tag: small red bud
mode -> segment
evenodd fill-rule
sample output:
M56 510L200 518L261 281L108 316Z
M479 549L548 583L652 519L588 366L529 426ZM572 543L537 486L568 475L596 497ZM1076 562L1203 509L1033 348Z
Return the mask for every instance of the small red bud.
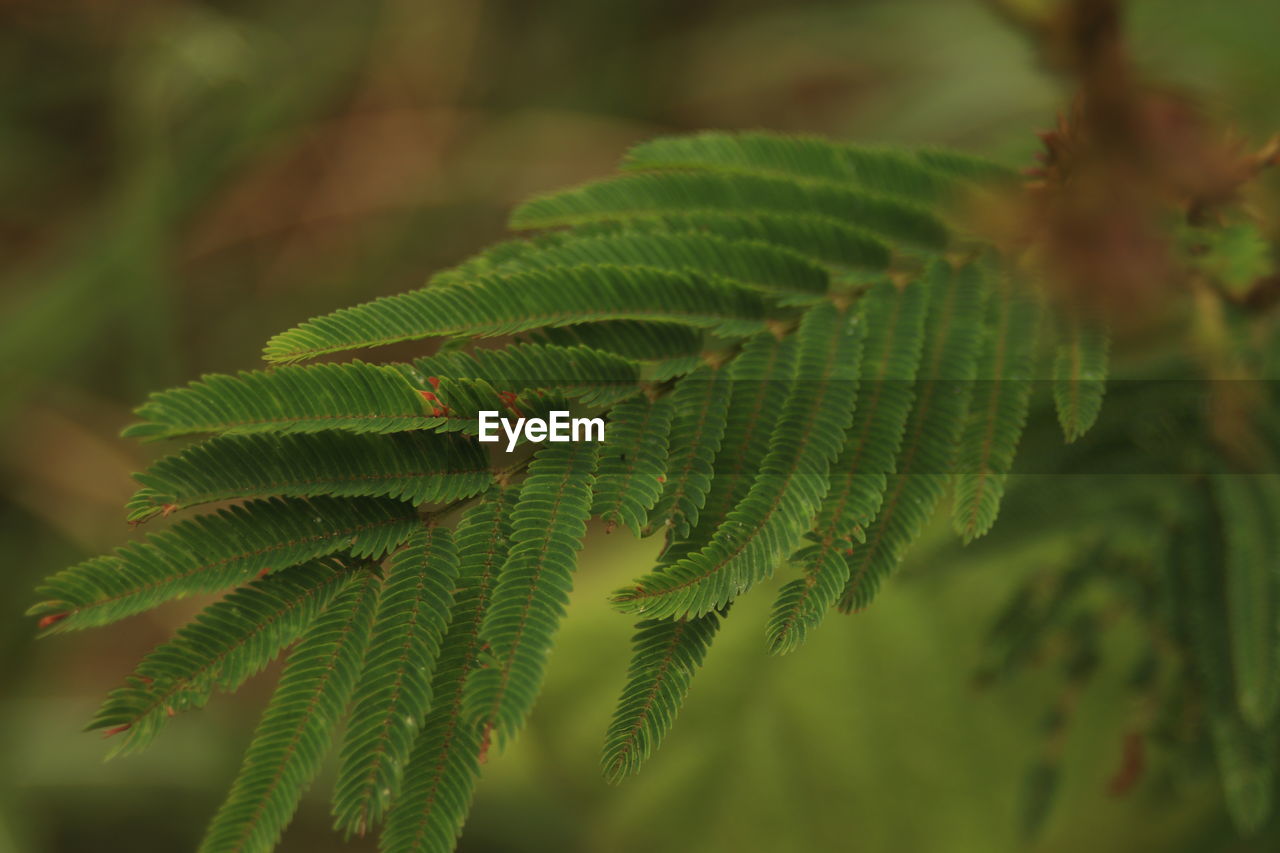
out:
M70 614L65 612L46 615L38 621L38 629L42 630L46 629L68 617Z

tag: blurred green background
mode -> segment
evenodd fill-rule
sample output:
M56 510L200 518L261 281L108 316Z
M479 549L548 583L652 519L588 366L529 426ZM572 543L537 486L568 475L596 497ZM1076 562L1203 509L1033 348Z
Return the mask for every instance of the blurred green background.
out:
M0 12L0 554L0 851L176 851L192 849L232 776L273 676L175 721L150 753L103 764L103 743L80 730L105 692L200 605L189 601L99 632L31 642L35 626L21 615L40 576L124 541L128 475L158 451L115 437L144 392L210 371L253 367L265 337L312 314L411 286L501 235L506 212L521 196L605 174L628 144L657 134L703 128L767 128L865 140L953 145L1024 166L1069 91L1042 71L1032 49L977 0L540 0L257 0L8 0ZM657 545L593 532L540 707L518 745L491 761L461 849L473 851L789 851L1220 850L1273 849L1234 841L1211 778L1153 773L1123 798L1107 794L1135 702L1124 687L1128 625L1119 619L1098 677L1077 697L1058 798L1037 840L1018 837L1024 775L1046 749L1038 721L1063 698L1052 671L981 691L972 683L983 632L1011 586L1053 561L1053 542L1001 542L1000 531L964 552L942 542L922 549L870 611L832 620L800 654L768 659L762 631L768 592L749 596L722 632L673 735L640 777L617 789L604 785L595 763L628 653L630 622L607 609L605 593L644 568ZM1280 15L1273 0L1146 0L1129 6L1134 53L1146 74L1180 88L1253 140L1280 127ZM319 794L307 801L281 847L285 851L376 850L372 838L341 846Z

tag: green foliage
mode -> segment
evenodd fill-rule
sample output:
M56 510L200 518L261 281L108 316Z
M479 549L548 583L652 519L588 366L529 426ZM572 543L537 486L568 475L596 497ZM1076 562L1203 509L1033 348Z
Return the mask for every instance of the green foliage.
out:
M123 734L113 747L113 755L146 747L171 716L184 710L203 707L216 691L233 692L248 678L260 671L313 622L349 577L344 565L330 558L285 569L241 587L202 611L172 639L148 654L123 686L111 692L88 728L113 730Z
M848 312L827 304L808 310L797 332L797 375L816 378L793 381L757 477L751 489L705 546L658 572L638 580L634 588L618 591L613 600L621 611L654 617L699 616L725 605L755 583L769 576L777 563L793 550L808 527L828 487L829 467L838 454L853 411L863 328Z
M277 570L340 551L356 557L379 558L393 549L411 533L416 519L410 505L386 499L285 498L250 502L178 524L143 541L119 548L114 556L94 558L51 576L37 592L47 599L31 608L30 615L54 616L53 631L100 626L152 608L168 600L193 594L214 592L253 578L257 573Z
M720 619L715 612L697 617L644 621L639 624L633 642L634 649L625 685L606 737L602 761L603 774L611 782L619 782L627 775L637 772L643 763L656 749L673 722L694 675L719 627Z
M647 523L648 514L661 496L667 468L668 444L674 408L672 398L666 397L655 400L643 396L620 404L612 410L605 444L602 448L596 481L592 515L599 517L611 527L620 523L626 525L638 537Z
M493 734L503 741L519 730L539 691L545 663L572 587L572 575L590 511L598 445L572 442L565 444L548 444L536 454L511 517L510 548L502 568L479 636L488 648L484 667L471 673L463 698L463 715L471 721L481 723L486 741Z
M1075 316L1068 316L1063 323L1062 339L1058 346L1054 366L1054 399L1063 433L1068 442L1073 442L1089 430L1096 420L1101 409L1107 374L1109 341L1106 331L1097 324Z
M311 434L262 434L220 437L184 449L179 453L162 459L135 477L143 486L128 504L130 521L144 521L161 513L239 497L294 496L388 497L418 505L429 502L448 502L482 492L491 477L488 461L475 443L452 436L419 431L380 435L361 435L336 431Z
M257 729L229 795L213 819L200 846L201 853L272 849L290 820L305 789L314 778L357 681L378 598L378 579L371 571L357 573L293 649L279 683Z
M462 828L480 771L479 764L483 748L481 728L463 717L463 701L468 678L481 664L481 632L499 571L505 561L510 546L511 516L516 490L497 483L459 522L455 535L460 566L449 625L441 650L431 691L433 703L414 744L403 779L401 794L393 805L381 838L381 849L387 853L419 853L423 851L451 851Z
M958 452L956 492L952 522L965 543L985 534L994 523L1019 440L1025 425L1032 388L1031 367L1034 361L1040 309L1038 297L1025 285L1008 276L1000 276L991 302L988 335L976 375L982 377L976 390Z
M430 707L432 679L453 600L453 588L458 572L458 560L450 530L431 524L414 534L389 562L387 579L381 595L369 646L356 686L334 794L334 811L337 827L362 835L380 819L398 792L405 763L421 723Z
M945 491L956 447L964 425L983 340L987 282L980 267L973 263L957 271L937 262L928 273L929 311L926 321L926 339L913 407L895 465L895 473L888 480L882 505L863 542L853 544L849 558L850 577L838 605L846 612L867 606L883 581L897 566L911 542L919 535Z
M146 746L173 712L204 705L215 691L232 691L290 646L284 673L204 850L267 850L275 843L339 728L343 730L333 804L338 829L364 834L381 821L380 849L393 853L451 850L463 825L486 752L514 738L534 703L572 588L575 562L590 519L666 540L657 568L613 596L617 609L643 619L601 766L612 782L636 771L670 730L695 673L735 600L784 566L799 573L782 587L766 627L770 652L795 650L833 607L864 607L919 535L954 480L954 523L966 542L991 528L1032 403L1029 392L1041 302L1021 287L1023 259L999 258L957 215L975 191L993 197L1013 187L1005 168L940 151L895 151L754 133L653 141L632 149L622 176L529 201L512 215L515 229L556 229L501 244L435 276L427 287L319 316L273 338L264 351L271 369L214 376L150 397L127 434L148 439L195 438L140 473L129 516L136 523L214 503L232 502L48 578L32 611L51 632L105 624L189 594L225 594L142 662L90 724L119 736L118 752ZM1239 595L1256 616L1231 639L1232 681L1224 742L1249 755L1274 696L1264 678L1264 604L1245 600L1276 553L1254 526L1231 535ZM1077 320L1065 324L1055 369L1055 402L1069 441L1096 420L1106 368L1106 336ZM520 445L511 453L476 442L478 410L533 417L559 407L607 419L606 442ZM399 364L297 363L320 356L430 340ZM1223 768L1230 785L1256 793L1253 771Z

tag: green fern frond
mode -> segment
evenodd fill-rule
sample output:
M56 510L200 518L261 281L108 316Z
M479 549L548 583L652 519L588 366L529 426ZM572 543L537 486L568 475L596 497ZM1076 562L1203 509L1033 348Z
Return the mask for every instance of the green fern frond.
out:
M340 756L340 764L332 802L336 828L361 835L380 820L398 793L405 763L432 700L432 679L453 603L454 586L458 573L458 557L450 531L432 523L417 531L390 560L372 632L352 701L352 709Z
M463 699L468 676L481 664L482 644L480 634L499 572L507 556L516 489L499 484L491 488L482 501L466 512L454 532L460 568L448 630L441 648L432 688L432 707L419 732L405 770L399 798L393 804L380 837L380 849L386 853L451 853L465 819L479 774L482 745L481 729L463 716Z
M637 625L627 679L607 733L602 758L602 770L607 781L616 783L639 770L642 765L657 749L672 725L697 669L701 664L720 624L720 616L713 612L699 617L670 620L646 620Z
M703 548L615 593L612 600L620 610L656 618L680 615L701 615L724 606L737 595L771 573L778 562L795 549L827 492L830 468L840 451L853 414L864 328L854 317L829 303L807 311L797 332L797 378L792 384L759 474L748 493Z
M604 520L611 528L619 523L628 526L638 537L647 523L649 510L653 508L662 494L668 456L668 441L674 410L673 401L669 396L653 400L642 396L615 406L611 411L605 442L601 448L592 509L592 514Z
M1032 368L1040 319L1040 299L1029 286L1006 274L998 276L989 308L989 329L977 373L978 381L957 455L957 473L953 511L953 526L966 544L988 532L996 519L1004 489L1027 418L1032 388Z
M1280 518L1280 476L1216 474L1212 480L1225 537L1225 579L1229 629L1231 668L1235 678L1237 704L1244 719L1259 730L1271 724L1280 705L1280 604L1274 579L1280 556L1276 526Z
M939 149L920 149L915 152L915 157L928 168L947 175L980 183L1010 186L1015 186L1023 180L1023 176L1016 170L981 157L954 151Z
M260 572L275 571L342 550L360 558L377 558L391 551L413 531L417 516L410 505L393 500L370 498L339 499L318 497L310 500L276 499L252 502L175 524L172 528L118 549L115 555L91 559L49 577L37 592L45 599L28 611L30 615L58 616L50 631L60 631L104 625L152 608L168 600L193 594L214 592L244 582Z
M661 138L639 144L627 153L622 168L630 170L673 169L703 169L815 180L930 203L944 201L950 193L952 181L907 152L840 144L816 137L790 136L755 132L743 133L705 132L697 135Z
M673 411L665 485L656 504L649 513L645 536L666 525L674 537L683 537L696 523L714 477L712 465L724 431L731 390L723 365L703 365L679 381L671 395Z
M779 593L767 627L767 641L772 654L783 654L800 647L808 633L816 629L847 583L850 569L844 555L878 511L914 399L913 385L921 356L928 289L916 280L900 288L889 282L878 283L858 302L862 322L867 331L862 362L860 397L840 455L833 465L828 492L820 507L810 538L816 541L796 555L792 561L801 567L803 576L786 584Z
M941 221L925 208L909 203L844 187L748 174L730 175L694 172L649 173L645 172L604 179L578 188L533 198L515 209L509 222L514 229L534 229L588 224L593 222L655 217L676 213L731 211L741 215L821 216L926 250L941 250L948 244L948 231Z
M926 287L918 281L899 287L887 281L876 285L859 300L859 310L866 333L860 370L861 393L842 451L833 466L828 491L820 507L810 537L814 542L795 555L792 562L801 567L802 577L787 583L778 593L765 633L771 654L783 654L795 650L818 625L843 591L850 574L845 554L878 510L914 398L912 381L918 372L928 294Z
M1089 430L1098 417L1105 392L1108 367L1109 336L1100 324L1077 317L1069 317L1064 321L1054 363L1054 399L1060 423L1067 442L1073 442Z
M780 404L795 378L795 336L779 338L771 333L763 333L748 340L728 369L732 390L723 433L713 467L715 473L696 527L683 539L664 553L664 558L675 553L688 553L705 544L749 491L768 451L770 441L783 408Z
M547 327L620 319L663 321L716 330L725 336L746 335L762 329L766 305L761 293L691 273L672 273L654 269L607 266L587 266L551 271L533 271L481 278L464 285L449 285L407 292L318 317L270 339L263 354L267 361L281 363L309 359L324 354L442 336L492 337Z
M548 653L569 598L577 552L585 535L599 446L587 443L547 444L535 454L512 517L511 545L480 635L488 646L487 665L471 674L464 698L464 716L483 725L486 739L495 734L501 744L520 728L539 691Z
M863 542L854 544L848 559L851 575L838 606L846 612L866 606L883 580L896 568L907 548L921 532L945 490L957 441L964 424L982 345L986 285L979 266L970 264L955 272L944 262L938 262L928 271L929 305L920 377L915 388L915 402L881 507Z
M231 791L209 826L200 847L200 853L239 853L243 851L267 851L273 848L292 817L300 799L317 772L356 683L377 604L379 584L372 571L358 572L294 647L271 700L254 735Z
M478 349L470 353L450 351L415 360L412 367L425 379L446 377L451 380L480 380L505 394L516 394L553 389L564 397L578 398L587 406L610 405L633 394L638 388L640 365L634 361L604 350L583 346L559 346L535 343L514 343L499 349ZM441 392L440 397L452 405L445 392Z
M532 270L553 271L585 265L612 265L704 274L768 293L811 298L826 292L829 275L824 267L796 251L757 240L730 239L705 233L683 233L643 232L630 229L597 236L581 237L569 232L546 234L529 241L517 241L500 246L501 258L487 258L486 270L498 274Z
M834 268L878 271L886 269L891 261L892 251L884 240L864 229L812 212L778 214L761 212L699 210L650 216L629 216L622 220L594 222L563 231L540 234L534 241L558 241L573 237L609 236L624 234L651 235L669 234L686 235L710 235L736 242L762 243L792 251ZM465 264L457 268L460 272L470 268ZM515 241L516 247L527 241ZM519 251L514 247L507 252Z
M243 371L236 375L211 374L185 387L152 394L135 412L143 421L124 430L125 437L164 438L200 433L307 432L341 429L355 432L384 433L433 428L444 421L430 416L430 406L397 367L357 362L282 368L270 371Z
M389 497L419 505L428 502L447 502L481 493L492 477L491 466L477 443L456 436L419 431L384 435L364 435L332 430L324 433L283 435L265 434L218 437L157 461L145 472L133 475L143 486L127 505L130 521L143 521L158 514L212 502L245 497L292 496Z
M171 639L148 654L121 688L113 690L86 729L104 729L119 736L110 754L117 755L146 748L170 717L182 711L203 707L216 691L234 692L245 680L259 672L311 624L349 577L345 565L330 558L282 570L238 589L203 610Z
M533 339L563 346L582 345L595 349L610 352L631 360L641 362L643 375L651 381L661 382L689 373L701 364L705 333L697 329L669 323L620 320L546 329L532 333Z

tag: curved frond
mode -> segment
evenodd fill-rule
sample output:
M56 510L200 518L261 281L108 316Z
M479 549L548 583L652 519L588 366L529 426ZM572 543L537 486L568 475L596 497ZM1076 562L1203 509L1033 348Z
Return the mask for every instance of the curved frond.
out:
M675 537L682 537L696 524L714 476L713 462L723 434L732 385L726 378L724 366L704 364L680 380L671 394L673 412L665 483L657 503L650 511L645 536L666 525Z
M770 575L777 563L795 549L827 492L830 465L839 454L853 413L864 330L856 318L828 303L807 311L797 333L797 377L785 402L760 472L747 495L703 548L615 593L612 600L621 611L654 617L700 615L723 606L748 587Z
M983 340L983 323L986 292L985 281L978 266L972 263L954 272L945 262L937 262L928 273L929 305L921 373L915 389L915 401L881 507L863 542L854 544L848 559L851 575L838 606L846 612L867 605L883 580L896 568L907 548L922 530L946 489L956 444L964 424Z
M134 752L147 746L171 716L183 711L204 706L216 691L234 692L243 682L260 671L311 624L350 575L344 565L330 558L278 571L238 589L203 610L171 639L148 654L126 681L125 686L112 691L87 728L91 730L105 729L119 735L111 754Z
M635 173L589 183L578 188L537 197L516 208L509 223L518 230L578 225L601 221L651 217L675 213L729 211L750 216L755 214L794 215L817 214L923 249L938 250L947 246L947 229L938 218L924 208L914 204L853 189L750 174L729 175L695 172Z
M641 396L616 406L611 410L606 438L601 448L591 513L603 519L610 526L624 524L638 536L647 523L649 510L656 504L663 490L668 456L668 441L674 409L670 396L654 400Z
M816 629L844 589L850 575L845 554L878 511L914 399L913 382L918 372L923 343L923 326L929 291L919 280L900 287L886 281L874 286L859 302L859 309L866 331L861 368L859 400L841 454L833 465L828 492L820 507L810 538L815 541L794 557L793 562L801 567L803 576L786 584L779 592L767 628L767 642L772 654L783 654L800 647L808 633Z
M607 733L602 758L602 770L607 780L616 783L639 770L642 764L655 752L672 725L697 669L701 664L720 624L720 616L713 612L696 618L668 620L646 620L637 625L627 679Z
M355 686L378 599L378 582L371 570L357 573L300 640L291 653L279 683L253 737L231 791L208 828L199 849L200 853L235 853L271 850L292 817L302 795L316 774Z
M566 239L626 235L710 235L736 242L762 243L788 250L832 267L865 270L884 270L891 262L891 249L884 240L866 230L812 211L779 214L728 210L694 210L647 216L629 216L619 220L594 222L577 226L565 231L546 232L531 239L501 244L492 251L443 274L446 282L457 276L476 275L520 252L528 245L557 245Z
M748 492L758 476L777 422L784 408L778 403L784 399L795 379L795 336L780 339L771 333L763 333L748 340L728 369L732 390L723 434L713 467L714 475L695 529L664 552L664 559L675 553L687 553L706 543Z
M1067 441L1071 443L1087 432L1097 419L1105 392L1108 367L1109 336L1103 326L1075 317L1068 319L1063 325L1054 363L1054 399L1060 423Z
M214 592L248 580L258 573L278 570L342 550L358 557L378 557L392 550L413 531L417 516L410 505L396 501L371 498L345 499L317 498L254 501L176 524L172 528L118 549L116 555L94 558L50 576L37 591L45 599L28 611L30 615L58 615L51 632L103 625L152 608L168 600L192 594Z
M370 639L352 699L352 709L340 754L340 763L333 796L333 811L336 828L362 835L383 816L398 793L406 761L432 699L432 679L453 603L454 586L458 573L458 557L450 531L432 523L417 531L390 561Z
M155 393L135 412L143 421L125 429L125 437L164 438L198 433L307 432L341 429L355 432L386 433L436 427L444 421L430 416L431 407L398 367L355 362L282 368L269 371L243 371L236 375L211 374L185 387Z
M957 453L953 526L966 544L988 532L996 520L1005 485L1025 425L1030 402L1036 340L1040 321L1040 300L1031 287L1008 274L999 275L990 304L987 337L977 371L977 381L966 424Z
M464 698L464 715L483 725L486 740L495 733L501 744L520 728L540 689L546 658L568 601L577 552L585 535L599 446L592 443L545 444L535 455L512 516L511 546L483 625L481 637L489 648L488 665L471 673Z
M533 334L536 339L564 346L581 345L614 353L625 358L641 362L644 376L653 381L665 381L692 371L700 364L705 334L701 330L670 323L619 320L539 330Z
M575 236L571 231L541 235L533 240L504 243L490 252L501 256L490 258L484 265L487 271L498 274L532 270L552 271L584 265L634 266L678 272L695 272L774 294L810 297L823 294L828 287L828 273L824 267L796 251L757 240L730 239L706 233L671 233L619 229L616 233L593 236ZM476 259L483 262L487 252Z
M478 777L482 746L481 728L463 717L462 704L467 677L479 666L482 647L480 632L501 567L508 551L516 489L497 484L461 519L455 533L460 571L448 631L442 645L432 687L432 706L415 741L402 781L400 796L392 806L380 837L380 849L386 853L451 853L466 816Z
M541 328L609 320L649 320L680 323L699 328L709 328L729 336L750 334L763 328L766 305L760 293L692 273L675 273L647 268L626 268L601 265L483 277L467 284L431 287L384 298L315 318L270 339L263 355L270 362L294 362L329 353L442 336L493 337Z
M929 203L943 201L949 196L952 181L907 152L849 145L814 137L752 132L743 133L706 132L692 135L659 138L636 145L626 155L622 168L633 170L666 169L704 169L816 180Z
M585 406L609 405L636 392L640 375L640 364L605 350L580 345L563 346L535 343L514 343L499 349L477 349L472 352L448 351L415 360L412 367L423 377L480 380L505 395L552 389L564 397L579 398Z
M333 430L325 433L284 435L264 434L218 437L158 460L146 471L133 476L143 486L128 503L130 521L143 521L156 515L211 502L247 497L290 496L390 497L417 505L429 502L448 502L482 492L492 478L491 466L478 444L455 435L419 431L382 435L363 435Z

